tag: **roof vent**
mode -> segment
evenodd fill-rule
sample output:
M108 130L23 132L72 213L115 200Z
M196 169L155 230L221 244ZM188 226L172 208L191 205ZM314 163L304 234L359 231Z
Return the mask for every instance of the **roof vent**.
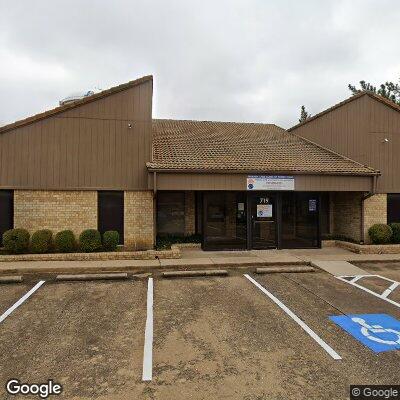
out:
M94 91L90 90L91 91L76 93L72 94L59 101L59 105L62 106L68 104L70 104L83 99L90 96L94 95L95 93Z

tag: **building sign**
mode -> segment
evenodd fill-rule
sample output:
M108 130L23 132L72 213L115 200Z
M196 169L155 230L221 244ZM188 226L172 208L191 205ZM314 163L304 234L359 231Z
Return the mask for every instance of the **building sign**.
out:
M257 207L257 217L260 218L268 218L272 217L273 214L272 213L273 211L272 204L258 204Z
M309 210L310 212L314 212L317 211L317 200L315 199L309 199Z
M285 191L290 190L294 190L294 176L247 176L247 190L281 190Z

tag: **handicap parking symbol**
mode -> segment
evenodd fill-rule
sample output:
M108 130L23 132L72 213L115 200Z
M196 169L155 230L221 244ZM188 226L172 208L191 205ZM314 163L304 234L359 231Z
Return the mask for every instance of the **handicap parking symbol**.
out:
M335 323L363 344L368 347L376 353L400 349L400 322L391 316L386 314L360 314L356 315L352 315L332 316L328 317Z

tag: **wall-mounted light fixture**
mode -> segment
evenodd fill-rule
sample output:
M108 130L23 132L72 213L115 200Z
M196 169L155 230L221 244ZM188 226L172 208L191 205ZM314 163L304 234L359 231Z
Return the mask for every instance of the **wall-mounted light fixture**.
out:
M389 139L388 138L384 138L382 141L382 143L388 143L389 141Z
M132 124L130 123L128 123L128 128L131 129L132 128Z

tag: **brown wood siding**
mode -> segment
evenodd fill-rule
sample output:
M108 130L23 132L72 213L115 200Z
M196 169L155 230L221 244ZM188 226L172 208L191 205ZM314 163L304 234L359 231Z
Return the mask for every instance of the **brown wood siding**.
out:
M380 170L381 174L377 182L377 193L400 192L400 174L398 173L400 166L399 156L400 152L400 113L386 105L366 95L329 112L303 125L293 129L292 132L320 144L346 156L373 168ZM385 138L389 139L388 143L382 142Z
M237 190L239 191L246 190L246 181L247 175L243 174L207 174L185 173L157 173L156 185L158 190ZM295 191L370 191L372 188L372 177L360 176L338 176L304 175L295 175ZM152 187L152 182L150 179L149 183Z
M146 190L148 175L145 163L151 160L152 130L152 81L146 81L139 85L32 123L0 134L0 188L25 189L94 189ZM132 123L132 128L128 129L128 123Z

